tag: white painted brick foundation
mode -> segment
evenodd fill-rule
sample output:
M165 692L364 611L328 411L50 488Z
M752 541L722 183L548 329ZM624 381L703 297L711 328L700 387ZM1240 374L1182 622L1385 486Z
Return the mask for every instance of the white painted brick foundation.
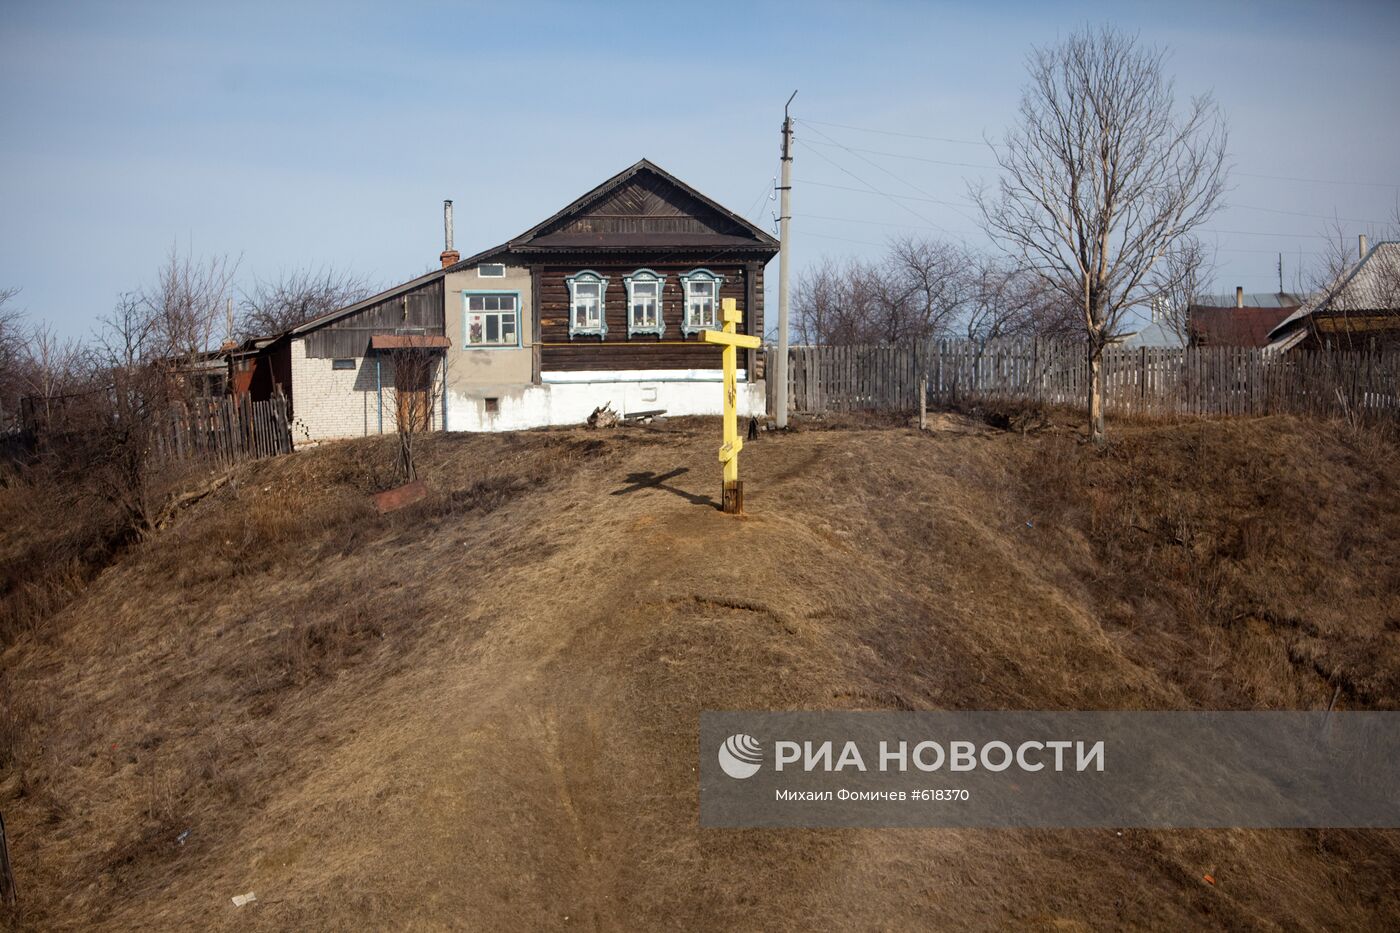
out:
M376 356L354 357L355 369L335 370L332 359L307 358L304 340L294 340L291 345L291 363L294 418L292 439L299 444L395 431L395 401L393 393L393 366L386 360L377 362ZM434 409L434 429L442 427L442 407L440 403Z

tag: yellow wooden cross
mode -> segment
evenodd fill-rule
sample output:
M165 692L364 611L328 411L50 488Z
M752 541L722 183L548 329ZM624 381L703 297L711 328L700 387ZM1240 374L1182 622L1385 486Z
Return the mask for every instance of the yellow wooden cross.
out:
M737 426L737 348L755 349L761 346L761 338L737 333L737 325L743 321L735 299L727 298L721 301L723 331L704 330L702 335L704 342L723 345L722 360L724 376L723 442L719 452L719 459L723 466L723 486L722 507L724 512L741 513L743 508L742 487L738 477L738 457L743 445Z

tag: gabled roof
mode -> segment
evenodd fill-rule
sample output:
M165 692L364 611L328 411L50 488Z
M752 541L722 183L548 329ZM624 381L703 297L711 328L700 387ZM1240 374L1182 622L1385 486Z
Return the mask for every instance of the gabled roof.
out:
M779 240L644 158L596 187L550 217L509 241L461 260L453 265L432 271L350 305L309 320L286 332L293 336L303 334L488 259L509 252L579 251L651 249L665 251L753 251L770 256L779 249ZM622 189L635 179L645 179L656 193L674 192L677 197L688 199L714 215L723 227L723 232L654 234L645 242L630 242L625 235L560 236L555 230Z
M1213 307L1192 305L1187 323L1195 345L1259 348L1269 344L1269 333L1289 312L1289 308L1275 307Z
M1305 302L1295 311L1279 323L1268 335L1276 342L1301 325L1305 319L1319 311L1334 310L1351 312L1364 311L1396 312L1400 289L1400 242L1386 241L1375 244L1357 264L1340 276L1334 285Z
M300 335L355 313L365 308L379 303L428 283L443 276L447 270L443 269L436 269L416 278L393 287L347 306L316 317L286 331L287 335Z
M770 254L778 250L780 241L763 230L677 178L647 159L642 159L594 188L548 218L502 244L463 259L446 270L458 271L500 254L510 252L655 249L662 250L730 249L753 250ZM650 188L651 193L661 198L672 195L692 201L719 220L720 229L704 233L685 232L659 233L582 233L565 229L570 222L586 215L590 208L606 203L609 196L618 194L630 185Z
M1303 301L1302 297L1286 292L1274 293L1242 293L1242 303L1243 307L1264 308L1285 308L1290 311L1298 307ZM1192 302L1192 306L1220 308L1234 308L1237 304L1237 296L1233 293L1221 295L1197 295Z

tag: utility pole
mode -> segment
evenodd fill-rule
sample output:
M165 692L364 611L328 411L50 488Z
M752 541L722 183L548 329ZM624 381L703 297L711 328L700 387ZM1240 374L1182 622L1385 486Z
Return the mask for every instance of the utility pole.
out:
M776 378L778 382L776 394L776 425L779 430L787 428L788 399L789 313L790 226L791 214L790 202L792 154L792 119L789 114L789 107L796 94L796 89L785 104L782 131L782 144L780 190L779 320L778 351Z
M1284 292L1283 279L1283 270L1282 253L1279 251L1278 258L1278 271L1279 293L1281 296Z

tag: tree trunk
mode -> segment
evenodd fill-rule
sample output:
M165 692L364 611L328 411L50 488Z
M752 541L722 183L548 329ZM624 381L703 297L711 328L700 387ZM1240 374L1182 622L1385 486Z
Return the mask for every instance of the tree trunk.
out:
M416 465L414 460L413 439L412 433L401 429L399 433L399 462L401 475L404 483L412 482L417 479L416 472Z
M1102 447L1106 444L1104 413L1104 393L1102 359L1103 349L1090 344L1090 355L1089 418L1090 440L1095 446Z

